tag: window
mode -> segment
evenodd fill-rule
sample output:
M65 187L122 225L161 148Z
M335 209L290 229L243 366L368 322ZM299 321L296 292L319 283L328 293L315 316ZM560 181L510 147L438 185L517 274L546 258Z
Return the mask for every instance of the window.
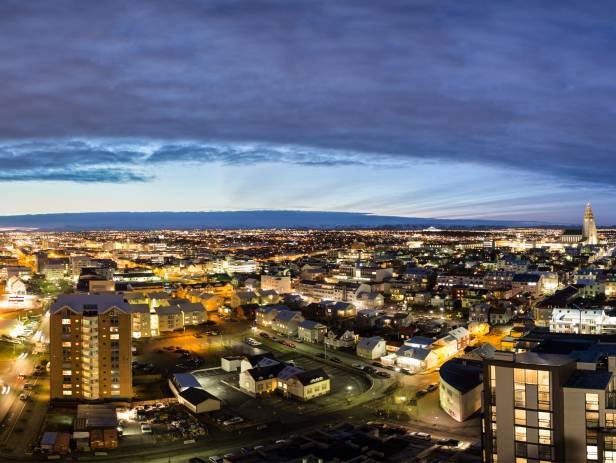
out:
M514 388L515 407L519 407L524 408L526 405L526 400L525 391L526 393L525 384L523 383L515 383Z
M524 426L527 424L526 421L526 411L524 410L519 409L515 409L515 424Z
M539 429L539 442L540 444L551 445L552 443L552 434L550 430L543 429Z
M526 440L526 428L521 426L515 426L515 440L525 442Z
M541 410L550 410L551 408L550 391L550 387L545 385L538 385L538 408Z
M539 428L551 428L551 414L548 412L538 412L538 424Z
M616 413L611 412L613 413L606 413L605 416L605 427L608 428L615 428L616 426Z
M71 323L71 319L69 318L63 318L62 320L62 324L65 325L70 325Z
M599 401L598 394L592 393L587 393L585 394L586 398L586 410L597 411L599 410Z
M70 396L72 395L72 391L70 390L63 390L63 395L66 396Z
M538 383L539 385L548 386L550 385L550 372L548 371L539 370L538 373Z
M587 445L586 450L587 448L587 460L597 460L598 458L598 448L595 444L595 446L591 445Z

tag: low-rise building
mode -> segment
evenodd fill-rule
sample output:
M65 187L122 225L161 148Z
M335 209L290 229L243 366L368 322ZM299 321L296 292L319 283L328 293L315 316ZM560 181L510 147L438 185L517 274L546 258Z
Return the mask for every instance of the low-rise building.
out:
M373 360L382 357L386 354L386 341L382 338L378 336L366 338L360 338L360 339L356 347L356 352L357 356L363 358Z
M305 342L316 343L321 343L324 339L327 331L327 327L320 323L309 320L305 320L300 322L298 326L298 338Z
M286 310L278 313L274 319L271 325L272 329L276 332L282 334L286 336L297 336L299 324L304 320L304 318L300 311L294 311Z
M446 411L452 418L459 422L463 422L481 409L481 395L483 388L483 382L482 377L483 369L481 360L472 360L461 358L454 358L441 365L439 372L440 376L439 401L442 409Z

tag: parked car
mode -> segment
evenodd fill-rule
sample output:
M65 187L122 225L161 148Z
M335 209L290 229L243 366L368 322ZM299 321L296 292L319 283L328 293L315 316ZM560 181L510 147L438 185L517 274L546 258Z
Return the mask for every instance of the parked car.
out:
M330 357L330 359L329 360L335 363L342 363L342 361L337 357Z
M429 441L431 440L431 435L427 433L423 432L412 432L408 434L410 435L408 436L418 439Z
M421 397L427 394L428 393L427 389L424 388L416 392L416 397Z
M267 334L268 333L262 332L258 335L260 336L267 339L271 337Z
M253 346L253 347L262 345L262 343L252 338L246 338L245 342L251 346Z
M376 367L382 367L382 364L379 362L374 361L376 362L371 362L371 366L372 365Z
M224 460L224 458L220 456L216 455L214 456L210 456L209 458L209 462L214 463L222 463Z
M326 357L324 353L318 353L316 356L320 358L326 359L324 358Z
M439 388L438 384L434 383L433 383L428 386L427 386L426 390L429 392L431 392Z
M437 444L444 446L454 447L458 447L459 446L461 442L459 440L452 438L445 438L437 440Z
M244 420L242 417L236 416L224 421L222 424L225 426L230 426L230 425L242 423Z
M382 371L380 371L375 374L378 376L384 378L390 378L391 376L388 372Z
M415 373L414 371L409 369L404 368L400 371L404 374L409 375L415 375Z
M26 401L28 400L28 396L26 394L22 393L19 395L19 399L22 401Z
M376 368L369 366L365 366L363 369L363 371L369 374L373 374L377 372Z
M149 424L145 423L141 424L141 429L142 433L146 434L148 433L152 433L152 428Z

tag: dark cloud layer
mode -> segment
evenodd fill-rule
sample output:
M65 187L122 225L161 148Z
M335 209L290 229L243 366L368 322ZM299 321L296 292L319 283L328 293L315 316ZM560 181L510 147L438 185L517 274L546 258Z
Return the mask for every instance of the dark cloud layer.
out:
M545 1L342 1L143 1L67 2L6 0L0 3L0 180L40 179L124 182L149 179L142 169L147 163L185 161L244 163L274 160L304 164L367 164L412 159L472 162L541 173L575 184L595 183L616 187L616 59L616 7L613 2ZM135 146L157 139L156 148L145 153ZM127 149L116 140L132 140Z

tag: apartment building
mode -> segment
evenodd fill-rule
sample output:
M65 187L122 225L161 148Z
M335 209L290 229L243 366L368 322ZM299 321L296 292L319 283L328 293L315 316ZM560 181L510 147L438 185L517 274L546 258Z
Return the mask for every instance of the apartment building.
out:
M616 339L590 341L590 337L572 338L551 339L549 344L551 352L540 351L519 353L498 352L484 363L483 419L482 423L484 455L484 462L542 463L547 462L581 463L616 463L616 407L614 371L616 367L616 352L613 347ZM571 343L575 343L580 350L571 351ZM553 352L558 350L567 351L567 355Z
M550 323L550 332L561 333L600 334L612 334L616 333L616 317L608 315L604 309L588 309L566 308L555 308L552 312L552 317Z
M131 306L119 295L108 294L102 295L92 295L72 294L60 296L52 305L50 312L50 352L51 374L50 383L52 399L96 400L115 398L130 398L132 394L132 360L131 345L132 329Z

